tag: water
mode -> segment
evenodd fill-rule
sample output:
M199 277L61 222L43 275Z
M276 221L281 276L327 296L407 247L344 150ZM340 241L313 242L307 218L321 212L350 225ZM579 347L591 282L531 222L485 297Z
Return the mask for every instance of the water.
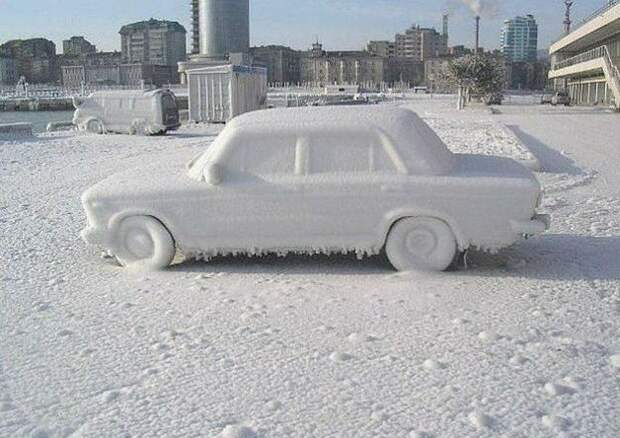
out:
M73 111L60 111L56 112L0 112L0 124L7 123L13 123L22 122L31 123L33 126L33 131L36 133L45 132L48 123L52 122L71 121L73 117Z

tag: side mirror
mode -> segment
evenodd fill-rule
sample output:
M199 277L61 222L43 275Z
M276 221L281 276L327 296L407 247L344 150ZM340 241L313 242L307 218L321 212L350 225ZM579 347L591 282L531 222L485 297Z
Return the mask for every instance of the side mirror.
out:
M210 185L215 186L221 184L223 177L223 168L219 164L215 163L211 163L206 166L203 173L205 181Z

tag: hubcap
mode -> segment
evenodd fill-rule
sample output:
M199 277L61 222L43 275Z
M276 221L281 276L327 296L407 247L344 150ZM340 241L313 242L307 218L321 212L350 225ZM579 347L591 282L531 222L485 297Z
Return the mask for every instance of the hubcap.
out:
M437 242L436 236L428 230L423 230L419 229L411 232L407 235L405 243L407 250L412 254L417 256L421 255L426 256L430 255L434 250L436 248Z
M154 250L154 244L152 239L146 231L139 229L133 229L128 232L125 242L125 245L128 251L138 259L146 259L152 257Z

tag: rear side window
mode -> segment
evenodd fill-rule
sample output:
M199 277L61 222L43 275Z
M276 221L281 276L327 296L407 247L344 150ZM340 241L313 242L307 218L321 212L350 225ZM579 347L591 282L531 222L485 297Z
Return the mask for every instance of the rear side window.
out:
M396 173L396 168L392 160L387 153L384 145L378 135L373 132L349 132L327 131L319 134L312 134L310 138L309 159L310 164L309 168L310 173L317 174L342 173Z

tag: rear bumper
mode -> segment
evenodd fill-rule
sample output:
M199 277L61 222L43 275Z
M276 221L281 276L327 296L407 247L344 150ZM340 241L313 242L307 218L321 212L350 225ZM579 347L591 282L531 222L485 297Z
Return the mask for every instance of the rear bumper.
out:
M550 229L551 221L551 217L548 215L540 215L536 214L531 220L527 221L512 221L511 224L513 232L520 235L531 236L541 234Z

